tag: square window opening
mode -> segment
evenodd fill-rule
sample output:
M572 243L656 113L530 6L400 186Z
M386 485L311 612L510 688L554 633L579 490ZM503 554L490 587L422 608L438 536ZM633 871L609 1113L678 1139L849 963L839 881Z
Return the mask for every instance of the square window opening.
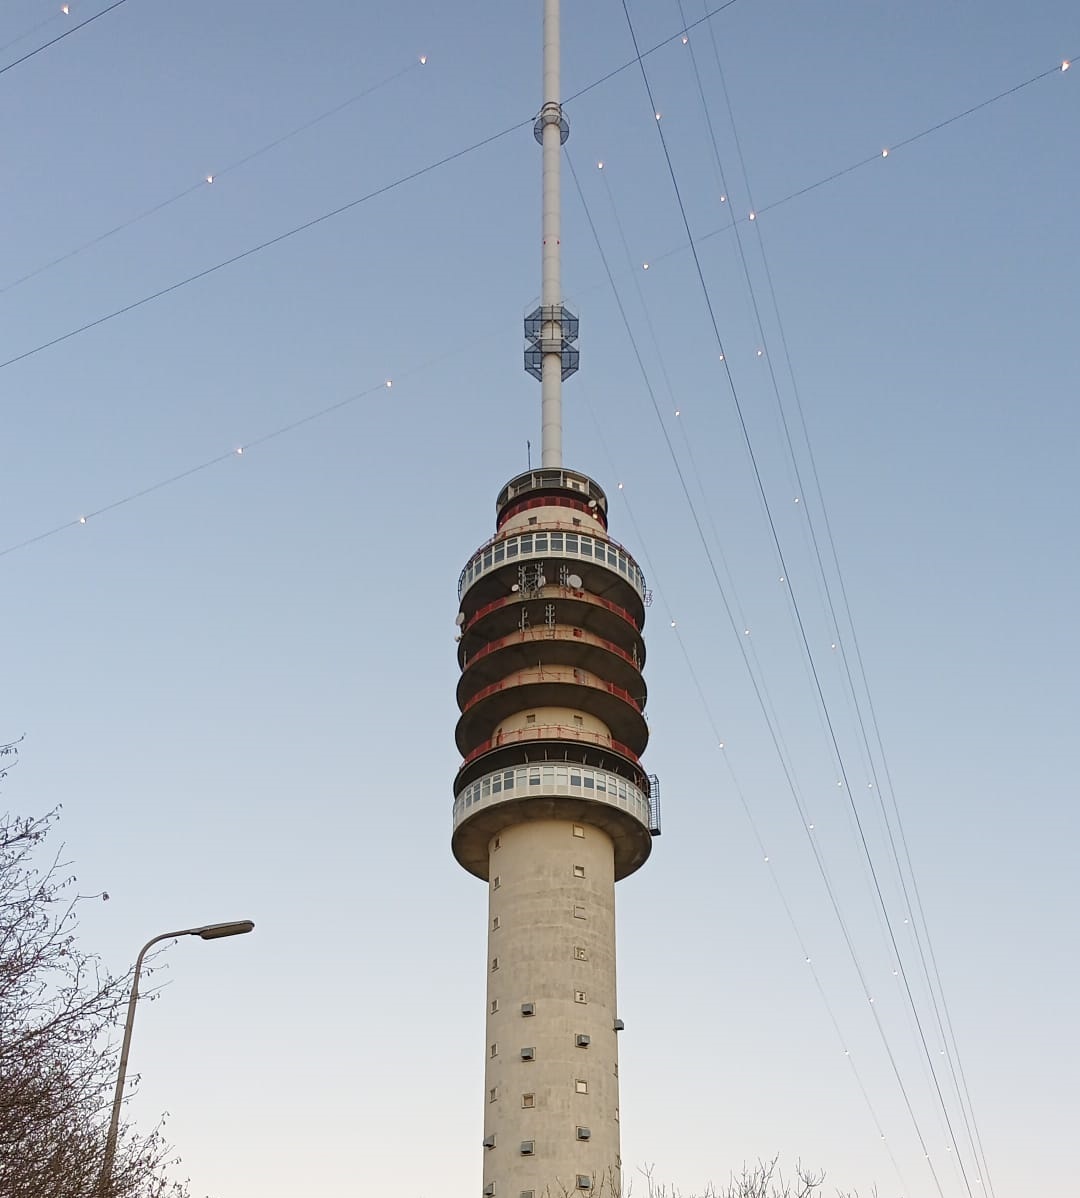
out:
M584 865L576 864L573 867L573 876L580 878L584 878L586 875Z
M575 1093L584 1094L588 1093L588 1082L584 1079L575 1079Z
M521 1103L522 1108L527 1109L535 1108L535 1094L530 1092L522 1094Z
M573 836L579 838L584 838L585 834L584 826L579 824L573 824Z

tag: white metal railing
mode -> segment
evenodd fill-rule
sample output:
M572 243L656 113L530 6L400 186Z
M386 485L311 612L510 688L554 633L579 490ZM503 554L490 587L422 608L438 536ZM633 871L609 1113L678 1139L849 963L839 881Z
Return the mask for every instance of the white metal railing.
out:
M504 801L523 797L550 796L584 797L626 810L646 827L650 827L650 810L648 796L633 783L622 777L607 771L564 763L536 763L493 772L477 779L464 788L456 798L453 807L453 821L455 829L468 816Z
M606 540L581 533L565 532L532 531L500 539L489 544L475 554L460 574L458 586L459 600L477 579L509 562L522 562L552 555L558 557L594 561L622 575L639 594L644 602L646 594L645 578L637 564L624 549Z

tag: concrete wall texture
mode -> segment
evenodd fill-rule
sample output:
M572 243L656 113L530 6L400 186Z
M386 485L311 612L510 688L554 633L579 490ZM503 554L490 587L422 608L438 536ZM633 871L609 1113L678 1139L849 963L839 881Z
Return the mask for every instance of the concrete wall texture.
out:
M588 1178L596 1193L610 1194L619 1169L618 1084L615 971L614 858L612 839L593 826L558 819L511 825L492 838L490 851L484 1185L494 1184L496 1198L517 1198L531 1190L536 1198L577 1191L579 1177ZM532 1014L522 1012L531 1003Z

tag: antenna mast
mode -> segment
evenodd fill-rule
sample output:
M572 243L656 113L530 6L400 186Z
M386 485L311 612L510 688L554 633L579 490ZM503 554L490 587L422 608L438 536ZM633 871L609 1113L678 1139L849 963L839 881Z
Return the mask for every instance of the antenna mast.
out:
M543 39L543 104L534 126L534 135L542 148L542 282L541 305L525 318L525 369L541 381L542 431L542 467L562 466L562 381L578 370L579 352L573 345L578 335L578 319L563 306L561 289L560 234L561 215L560 198L561 148L569 136L569 126L563 114L560 99L560 71L559 0L544 0Z

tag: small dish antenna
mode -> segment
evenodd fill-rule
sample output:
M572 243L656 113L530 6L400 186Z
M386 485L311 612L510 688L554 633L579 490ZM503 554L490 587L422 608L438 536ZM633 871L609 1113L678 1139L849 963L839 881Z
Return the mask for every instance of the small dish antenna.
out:
M545 576L541 574L537 576L536 581L536 585L537 589L541 589L546 586L547 580Z
M582 578L577 574L569 574L566 580L568 586L573 589L579 589L583 586Z
M520 590L519 584L515 583L511 585L511 591L515 593Z
M455 623L459 628L462 627L465 621L465 613L460 610L455 619Z

